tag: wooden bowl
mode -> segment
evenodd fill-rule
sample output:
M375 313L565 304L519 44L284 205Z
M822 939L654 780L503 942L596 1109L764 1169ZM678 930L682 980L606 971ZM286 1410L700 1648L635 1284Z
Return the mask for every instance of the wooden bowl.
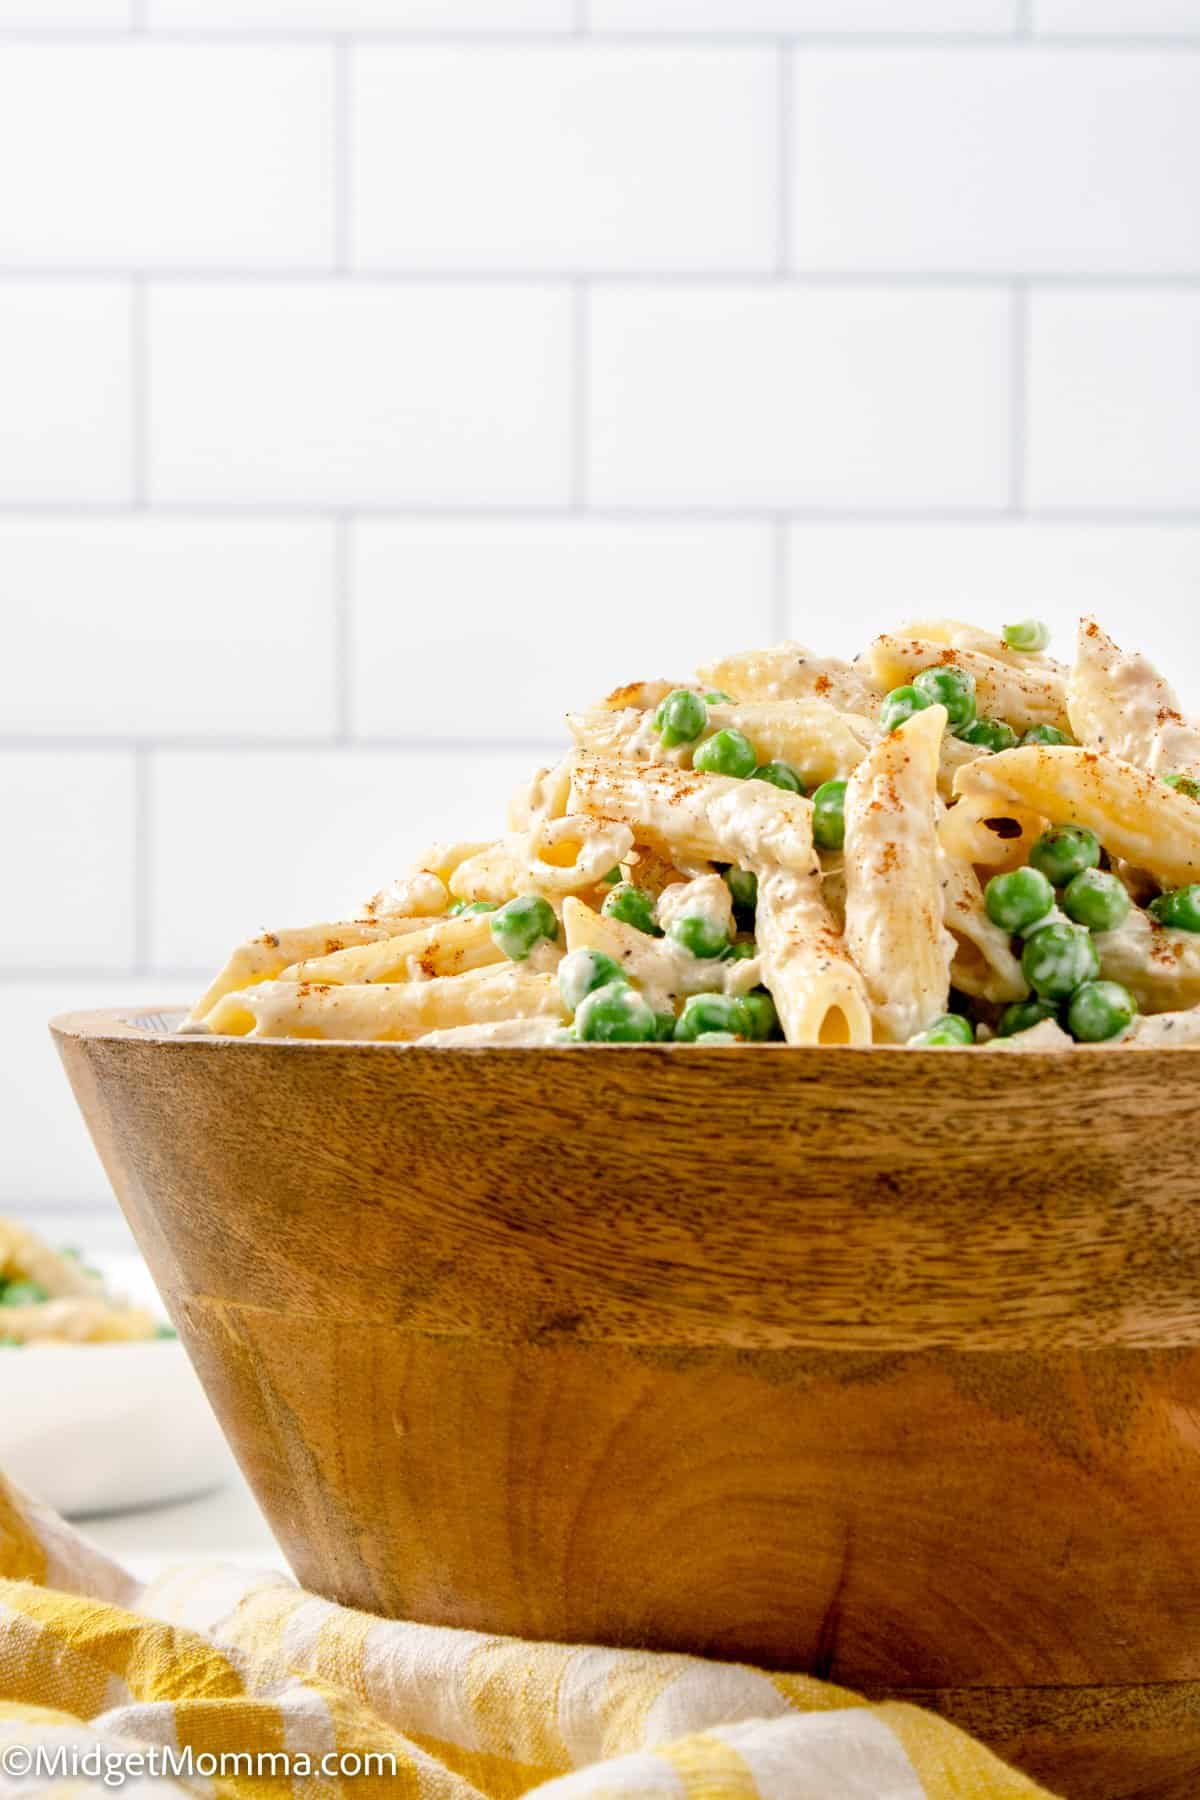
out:
M231 1442L301 1582L322 1594L379 1613L521 1636L683 1650L793 1670L928 1702L1067 1795L1184 1797L1200 1792L1200 1191L1195 1118L1200 1050L1083 1052L1068 1056L786 1050L414 1050L395 1046L171 1037L165 1018L72 1014L54 1025L67 1070L113 1184Z

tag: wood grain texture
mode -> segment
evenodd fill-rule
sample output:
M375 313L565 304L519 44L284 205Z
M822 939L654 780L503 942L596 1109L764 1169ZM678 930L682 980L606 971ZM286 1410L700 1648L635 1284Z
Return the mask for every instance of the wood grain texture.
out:
M390 1046L152 1038L106 1013L57 1022L59 1046L108 1171L234 1447L302 1582L372 1611L513 1634L686 1650L794 1669L938 1704L1064 1794L1164 1800L1200 1790L1200 1181L1191 1116L1200 1051L1013 1057L800 1050L421 1051Z

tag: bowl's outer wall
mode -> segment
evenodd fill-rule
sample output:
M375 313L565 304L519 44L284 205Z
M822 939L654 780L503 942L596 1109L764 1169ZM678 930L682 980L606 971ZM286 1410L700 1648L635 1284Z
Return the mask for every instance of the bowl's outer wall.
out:
M689 1650L817 1673L868 1689L924 1693L1061 1786L1094 1797L1104 1756L1125 1771L1112 1794L1195 1794L1200 1666L1200 1179L1190 1121L1198 1059L1185 1052L1044 1058L803 1052L425 1052L383 1047L144 1038L107 1018L66 1021L59 1046L107 1169L235 1450L304 1584L372 1611L511 1634ZM1146 1783L1129 1786L1133 1737Z

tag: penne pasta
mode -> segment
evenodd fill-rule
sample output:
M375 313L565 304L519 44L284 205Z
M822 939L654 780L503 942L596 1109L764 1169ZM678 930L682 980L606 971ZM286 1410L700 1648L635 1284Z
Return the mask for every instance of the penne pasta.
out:
M706 665L698 672L705 689L727 692L736 703L816 698L844 712L874 718L884 694L864 667L834 658L820 658L798 643L788 641L762 651L743 652Z
M1161 1014L1137 1020L1126 1035L1118 1041L1121 1045L1139 1049L1169 1048L1187 1044L1194 1045L1200 1044L1200 1007L1188 1010Z
M1110 755L1080 747L1029 745L974 762L959 772L955 790L968 801L1003 802L1025 807L1053 821L1079 824L1092 830L1111 854L1149 871L1163 886L1173 888L1200 880L1200 804L1152 775Z
M377 943L359 946L322 957L299 962L283 971L279 978L286 981L343 985L405 982L454 975L505 960L503 952L494 941L488 915L472 914L443 920L424 929Z
M608 956L658 1004L697 993L720 991L726 987L727 974L745 965L695 957L669 939L654 938L628 924L603 916L573 897L564 902L563 921L568 951L591 949Z
M931 619L880 637L853 663L819 657L793 641L721 658L683 679L628 682L592 708L567 714L574 750L533 775L510 802L507 829L491 840L435 843L355 921L258 936L239 946L182 1026L187 1031L453 1047L590 1043L752 1043L781 1037L792 1046L991 1047L1026 1052L1105 1042L1188 1042L1200 1003L1200 734L1157 671L1085 619L1072 671L1047 656L1048 630L1031 619L994 631L956 619Z
M611 820L600 821L574 812L557 819L539 821L526 833L512 834L462 863L451 877L451 891L458 900L498 903L518 894L537 893L558 897L590 889L631 853L634 838L626 826Z
M987 1051L1015 1053L1060 1052L1073 1050L1075 1046L1072 1039L1054 1019L1046 1019L1029 1029L1013 1036L992 1038L984 1047Z
M269 981L221 1000L207 1024L218 1035L392 1042L413 1040L436 1030L521 1017L548 1017L561 1020L561 1003L555 977L506 964L454 977L406 983L347 986Z
M428 920L422 916L407 920L389 917L386 921L372 919L323 924L266 932L237 946L221 970L192 1009L184 1023L185 1030L200 1025L225 996L260 982L279 977L285 969L303 959L331 955L348 946L378 943L408 931L416 932L427 928Z
M1133 995L1141 1010L1148 1014L1174 1012L1200 1006L1200 934L1163 928L1139 909L1134 909L1119 928L1096 937L1102 977L1121 983Z
M947 1010L954 943L944 926L937 828L937 777L940 740L946 721L945 709L935 706L918 713L880 743L850 779L845 810L846 942L857 968L862 972L878 1035L886 1042L903 1043L921 1031Z
M469 1023L427 1033L413 1041L413 1048L510 1047L544 1047L555 1043L563 1034L563 1025L551 1017L520 1017L483 1023Z
M572 808L595 816L619 820L631 827L638 841L646 841L680 865L679 857L729 862L755 870L760 862L808 873L812 859L811 801L765 783L595 757L585 753L574 760L572 777Z
M1067 693L1071 728L1079 742L1156 774L1200 773L1200 726L1184 718L1173 690L1143 655L1123 652L1093 618L1080 623L1077 657Z
M1019 732L1042 724L1065 730L1069 727L1064 676L1058 670L1027 666L1028 658L1017 664L974 649L958 649L924 639L883 635L874 641L865 659L875 682L886 690L911 683L915 675L934 667L951 667L973 677L980 713L1001 718Z
M1009 934L990 920L985 909L983 890L972 864L943 853L941 861L944 924L955 944L950 971L951 984L961 992L995 1004L1008 1004L1028 997L1029 989Z
M940 843L945 854L952 859L977 866L989 875L1014 870L1028 862L1030 851L1049 823L1041 814L992 794L964 792L940 820L938 830Z
M869 1045L872 1040L872 1017L863 976L853 963L822 900L819 870L814 858L807 872L778 867L759 874L756 925L762 976L777 1009L785 1040L792 1045Z
M1064 682L1069 672L1065 666L1042 653L1016 650L1010 646L1002 635L987 631L963 621L947 619L911 621L893 635L900 639L915 639L953 648L978 652L992 659L1026 671L1033 670L1049 674Z
M815 698L789 701L708 706L708 736L725 729L739 730L754 744L761 761L782 760L796 769L806 787L813 788L824 781L848 775L859 764L877 733L868 719L839 712L826 702ZM651 713L627 709L568 715L568 724L579 748L604 756L673 763L680 767L688 763L698 743L664 751Z

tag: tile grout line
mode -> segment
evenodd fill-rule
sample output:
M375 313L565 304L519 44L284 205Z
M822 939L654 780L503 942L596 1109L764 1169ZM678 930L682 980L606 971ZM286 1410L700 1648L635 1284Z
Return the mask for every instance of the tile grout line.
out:
M351 273L351 47L348 37L334 39L333 103L334 209L334 271L340 278Z
M1012 515L1023 518L1027 515L1028 431L1029 413L1029 292L1025 283L1015 283L1012 289L1010 329L1010 397L1009 510Z
M657 268L608 269L587 267L514 270L501 267L448 267L358 266L352 270L357 285L393 287L400 292L413 287L562 289L584 281L592 287L636 289L653 288L711 290L737 288L755 290L780 283L780 272L774 259L770 266L727 270ZM1006 270L809 269L794 267L787 270L787 285L799 292L846 289L1005 291L1016 281L1039 289L1112 293L1122 290L1200 292L1200 269L1134 273ZM327 262L317 265L251 268L244 265L182 266L83 264L0 266L0 284L146 281L158 285L220 287L330 284L336 275Z
M782 38L776 46L777 66L776 112L777 118L776 205L777 255L776 278L782 282L790 278L793 255L793 177L792 168L794 100L793 62L791 46Z
M156 754L227 755L334 753L342 749L365 752L407 753L412 752L461 753L513 751L523 753L565 748L562 738L551 736L506 737L483 735L476 737L440 737L421 734L392 736L365 734L340 742L336 735L257 737L233 734L208 736L159 736L152 740L130 737L25 735L0 735L0 757L7 753L56 754L67 752L84 755L144 753L148 763Z
M135 835L133 875L134 965L131 974L140 975L149 971L152 934L152 869L151 836L153 827L151 785L150 748L146 742L140 741L134 745L134 824Z
M546 503L501 504L480 502L361 504L353 509L357 524L472 522L481 526L571 523L594 525L770 525L782 517L797 526L991 525L1012 520L1008 499L987 505L794 505L651 502L588 506L585 519L568 504ZM155 521L182 523L198 521L227 526L256 521L294 527L335 524L346 512L346 502L251 502L229 501L161 502L152 506ZM1040 506L1029 508L1023 516L1030 525L1088 525L1099 529L1143 527L1200 528L1200 507ZM131 522L141 510L126 502L0 501L0 526L68 519L83 524Z
M944 30L902 32L815 30L780 31L776 29L607 31L586 27L599 42L623 49L658 49L694 46L719 48L764 47L778 42L851 53L884 50L920 54L933 48L980 52L1020 51L1028 47L1022 9L1014 26L977 32ZM150 27L144 20L144 0L136 0L132 24L124 29L80 28L71 31L35 26L0 27L0 44L109 46L127 44L131 36L151 36L156 43L175 46L201 45L311 47L325 45L345 34L335 26L323 28ZM368 28L352 33L355 43L437 48L563 47L579 31L577 16L559 29L477 30L434 30ZM1200 50L1200 31L1181 32L1035 33L1037 46L1068 54L1095 51L1179 51L1190 54Z
M570 512L578 515L587 511L589 483L590 411L590 290L587 282L580 281L573 289L572 348Z
M350 514L343 514L335 523L334 568L334 660L335 682L335 743L342 747L349 745L352 738L352 676L351 672L352 642L352 522Z

